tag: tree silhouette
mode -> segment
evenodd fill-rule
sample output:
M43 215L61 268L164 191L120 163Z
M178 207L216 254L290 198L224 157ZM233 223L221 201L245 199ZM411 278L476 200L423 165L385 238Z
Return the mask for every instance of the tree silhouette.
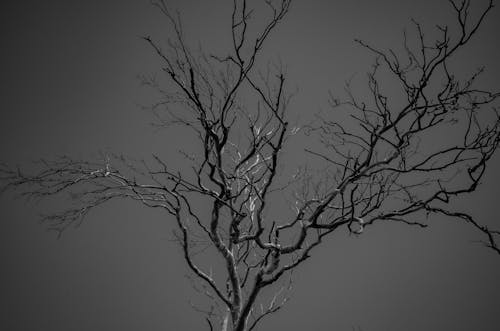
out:
M149 37L143 37L162 61L162 71L169 80L166 87L153 78L145 78L143 82L160 93L161 98L153 107L159 126L178 126L195 135L198 149L196 154L180 153L190 168L172 169L168 161L154 154L149 161L138 161L116 154L106 154L98 161L78 160L68 156L38 162L39 170L32 174L4 165L0 169L4 189L17 188L28 198L41 198L69 193L73 203L62 211L44 216L43 221L60 234L70 226L80 224L92 209L111 200L127 198L167 212L177 224L176 238L191 272L194 287L212 302L209 309L195 307L205 314L209 329L252 330L267 316L281 309L286 302L293 283L291 274L329 234L342 229L359 236L368 227L385 220L425 228L433 214L457 218L483 233L485 245L500 255L497 239L500 233L483 225L466 212L456 209L455 200L476 190L500 141L500 119L493 105L500 93L477 88L475 84L483 69L462 80L454 72L451 63L456 53L470 42L493 7L491 0L476 18L471 13L470 1L448 1L456 17L456 26L436 26L440 37L429 41L422 26L415 20L413 34L404 34L403 51L381 50L362 40L356 41L375 55L375 62L368 75L368 96L360 97L351 82L347 82L345 100L330 94L331 111L308 123L292 125L287 112L293 96L283 66L274 63L262 69L262 52L270 35L290 10L292 0L264 1L269 18L264 25L252 24L257 11L245 0L233 0L231 19L232 48L220 55L192 49L186 42L179 13L172 12L162 0L153 2L173 27L174 34L165 46ZM323 163L320 172L301 166L292 174L282 170L282 152L288 141L299 135L316 143L305 152ZM224 261L224 268L213 270L204 266L204 254L215 254ZM436 141L429 139L436 130L448 132L450 139ZM289 210L273 210L283 198L289 203ZM272 288L272 296L264 294L266 288Z

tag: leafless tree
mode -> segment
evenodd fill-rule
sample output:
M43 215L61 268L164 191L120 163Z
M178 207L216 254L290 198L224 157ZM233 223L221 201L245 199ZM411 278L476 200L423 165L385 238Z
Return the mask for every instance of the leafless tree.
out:
M252 19L257 11L245 0L234 0L232 5L231 48L224 54L211 54L191 48L186 41L179 14L169 9L163 0L152 2L166 17L175 33L165 46L149 37L143 38L162 60L167 87L152 78L146 78L145 83L158 90L162 98L153 106L159 125L175 125L194 134L198 143L197 154L183 153L189 169L171 170L168 161L154 154L150 161L136 161L120 155L104 154L101 160L92 162L64 156L50 161L41 160L35 174L2 165L1 172L4 189L19 188L26 197L39 198L69 193L74 204L62 211L43 217L48 227L61 233L70 226L80 224L90 210L111 200L128 198L170 214L178 229L176 236L192 275L193 286L211 302L208 309L194 306L204 313L210 330L253 330L263 318L281 309L288 299L292 284L291 274L328 235L342 228L358 236L367 227L381 221L399 222L425 228L431 215L445 215L465 221L484 233L484 244L500 254L497 240L500 233L480 224L467 213L457 210L453 200L476 190L500 141L500 120L493 103L500 93L476 88L475 82L482 69L462 80L455 74L451 63L456 53L469 43L493 7L491 0L477 17L472 15L470 1L448 1L457 18L454 26L437 26L438 39L428 40L421 25L414 21L413 34L404 34L402 51L383 51L363 41L357 42L375 55L375 62L367 77L368 98L360 98L349 81L345 101L330 95L331 112L316 115L316 121L300 126L291 125L286 111L292 97L281 65L270 65L259 72L260 56L269 36L290 10L291 0L263 1L269 19L261 26ZM323 172L313 172L301 167L293 176L281 171L282 150L291 136L303 133L305 138L320 142L306 152L324 162ZM208 250L223 260L224 268L205 267L202 257ZM291 210L275 211L280 217L269 216L277 197L287 197ZM437 142L427 139L437 130L446 130L452 138Z

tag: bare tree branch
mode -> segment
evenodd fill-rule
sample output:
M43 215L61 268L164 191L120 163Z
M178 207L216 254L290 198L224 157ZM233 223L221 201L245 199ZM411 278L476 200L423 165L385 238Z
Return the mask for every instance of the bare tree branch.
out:
M194 155L182 152L188 166L178 170L170 169L167 161L159 155L152 155L150 160L138 161L119 155L106 154L98 161L77 160L67 156L37 163L33 172L5 165L0 166L2 189L19 189L26 198L44 198L68 194L73 204L59 213L52 213L43 218L50 228L61 233L70 226L80 224L89 211L114 199L131 199L151 208L161 208L175 219L178 240L185 261L199 286L199 292L213 302L209 309L194 308L205 315L209 329L213 331L218 320L224 329L238 331L253 330L266 317L280 310L288 300L292 282L283 280L306 260L327 236L341 228L359 236L368 227L383 220L426 228L432 215L446 215L470 224L484 236L484 244L500 254L498 239L500 232L482 225L468 214L454 210L454 200L477 189L500 142L500 117L495 107L499 92L476 88L476 82L484 69L478 70L465 79L458 79L451 63L460 49L469 43L493 7L491 0L475 19L470 14L470 1L448 1L456 16L455 29L438 25L436 40L429 40L420 24L413 20L414 34L403 33L402 51L381 50L361 40L357 43L375 55L375 61L367 76L368 97L357 97L351 81L346 84L346 97L343 101L330 95L331 114L318 114L315 122L302 128L290 126L287 112L293 93L288 92L288 80L282 65L268 66L263 73L257 67L265 43L290 10L291 0L263 1L269 17L261 26L251 18L260 12L247 0L233 0L230 21L232 46L220 56L193 49L187 41L179 13L171 10L163 0L153 2L172 27L173 35L164 45L148 35L143 39L158 56L169 85L163 88L153 76L143 81L160 94L160 99L152 106L161 126L177 125L196 135L199 149ZM316 144L305 152L325 164L319 175L305 169L290 178L280 171L286 142L300 130L313 139ZM213 249L225 267L207 271L201 256L208 246ZM289 198L291 211L282 211L278 220L267 212L276 206L276 192ZM429 140L429 135L445 129L453 139ZM262 294L265 288L275 291L267 303Z

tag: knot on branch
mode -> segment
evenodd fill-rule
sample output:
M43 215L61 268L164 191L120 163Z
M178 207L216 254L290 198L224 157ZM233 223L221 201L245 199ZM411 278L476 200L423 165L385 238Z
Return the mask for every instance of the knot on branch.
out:
M363 232L365 223L363 219L358 217L353 217L349 223L348 222L348 226L349 232L354 234L359 235Z

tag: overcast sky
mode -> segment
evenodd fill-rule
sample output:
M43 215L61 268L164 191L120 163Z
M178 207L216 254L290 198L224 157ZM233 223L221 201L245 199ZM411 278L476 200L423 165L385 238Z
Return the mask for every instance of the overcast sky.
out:
M167 155L179 148L179 139L173 140L172 133L152 129L149 124L153 117L139 106L152 102L153 95L139 85L138 74L160 72L159 60L139 36L150 35L157 39L164 38L171 32L163 17L145 0L119 0L83 1L69 0L33 1L8 1L0 10L1 25L0 160L20 165L34 159L64 154L92 158L100 151L114 151L141 157L156 153ZM203 316L190 309L189 301L197 298L185 276L188 271L172 238L173 221L169 216L131 204L117 202L95 210L80 228L68 230L59 240L37 223L39 206L3 195L0 199L0 330L23 330L199 330L205 326ZM452 220L435 218L431 227L425 230L385 224L373 227L357 238L341 233L335 234L296 273L292 299L284 309L264 322L258 330L351 330L359 327L366 331L498 330L500 326L500 258L477 243L480 234ZM404 27L408 28L412 17L430 27L452 17L445 0L370 0L296 0L289 15L270 38L265 54L286 64L289 79L299 92L291 109L303 119L326 107L328 90L342 94L343 82L353 77L362 78L372 62L372 57L352 41L357 37L380 47L398 47ZM215 51L224 47L229 30L231 0L168 2L180 10L189 41ZM500 28L500 8L495 8L467 50L459 54L458 66L469 72L484 64L487 70L480 84L493 88L500 88L500 51L498 39ZM492 160L481 188L464 202L463 208L485 224L500 224L497 209L500 193L500 159L498 155ZM484 6L486 1L472 0L473 4Z

